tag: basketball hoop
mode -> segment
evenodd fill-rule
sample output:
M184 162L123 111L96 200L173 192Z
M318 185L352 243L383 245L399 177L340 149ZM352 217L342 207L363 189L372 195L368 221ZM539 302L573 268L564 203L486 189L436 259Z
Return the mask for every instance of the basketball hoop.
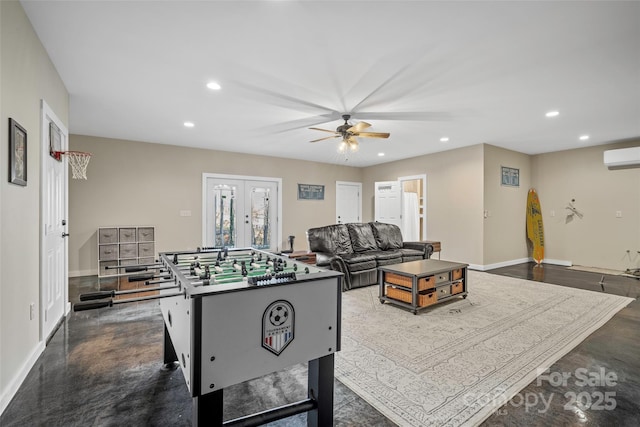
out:
M54 158L59 159L66 154L68 162L71 167L73 179L87 179L86 172L87 166L89 162L92 155L91 153L78 151L72 151L58 152L54 152Z

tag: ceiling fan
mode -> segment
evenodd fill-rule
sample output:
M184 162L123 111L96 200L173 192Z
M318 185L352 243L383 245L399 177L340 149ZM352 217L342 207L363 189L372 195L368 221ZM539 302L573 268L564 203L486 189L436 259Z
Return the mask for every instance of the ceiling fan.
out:
M372 138L388 138L391 133L373 132L363 132L372 125L362 121L354 125L349 124L348 120L352 117L348 114L343 114L342 119L346 122L342 125L341 125L334 131L326 129L311 127L309 129L332 133L335 134L334 135L310 141L312 143L334 138L342 137L342 142L339 147L339 151L345 151L347 148L355 152L358 148L358 141L355 137Z

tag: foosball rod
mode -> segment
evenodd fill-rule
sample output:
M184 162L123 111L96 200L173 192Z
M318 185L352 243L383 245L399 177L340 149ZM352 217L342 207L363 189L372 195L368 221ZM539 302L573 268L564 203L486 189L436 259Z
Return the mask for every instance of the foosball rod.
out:
M189 265L197 262L204 263L210 263L221 262L219 263L228 262L233 260L240 261L248 261L252 259L257 262L264 262L266 258L259 259L254 256L246 255L239 256L229 257L225 259L218 259L214 257L200 257L185 259L179 259L177 262L171 263L175 266L180 266ZM270 258L270 260L277 259L275 258Z
M164 278L166 279L156 280L148 280L144 282L144 285L148 286L151 285L174 282L176 280L172 278Z
M128 276L128 283L129 282L146 282L155 280L160 279L170 280L171 276L167 274L144 274L146 275L142 275Z
M152 269L165 268L162 264L155 263L153 264L148 264L124 265L116 265L110 266L108 265L104 267L106 269L125 269L125 272L129 272L146 271Z
M119 304L145 301L178 296L184 296L184 291L180 292L169 294L132 298L120 300L115 300L111 299L107 301L82 302L74 304L73 308L74 312L110 307Z
M143 292L159 291L163 290L179 288L182 286L180 285L174 285L172 286L162 286L153 288L139 289L133 289L117 291L113 290L105 291L100 291L81 294L79 296L80 301L85 301L101 299L108 298L112 298L118 295L122 295L133 294Z

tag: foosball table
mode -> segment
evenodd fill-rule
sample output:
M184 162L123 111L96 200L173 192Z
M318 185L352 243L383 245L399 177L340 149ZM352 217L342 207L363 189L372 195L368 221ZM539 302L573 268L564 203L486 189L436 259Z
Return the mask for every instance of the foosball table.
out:
M308 426L324 426L333 424L334 353L340 349L342 274L255 249L202 249L197 251L161 253L158 264L140 267L157 273L147 283L158 295L116 300L117 291L104 291L81 295L81 302L74 306L75 311L113 306L120 303L158 298L164 322L164 364L179 363L193 401L192 424L196 426L209 425L242 426L259 425L307 411ZM224 388L308 361L308 399L223 423L223 394Z

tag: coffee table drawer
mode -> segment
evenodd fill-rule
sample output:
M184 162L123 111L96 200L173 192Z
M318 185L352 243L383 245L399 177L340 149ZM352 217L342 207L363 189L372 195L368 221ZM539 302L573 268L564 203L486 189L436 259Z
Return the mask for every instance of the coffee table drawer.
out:
M384 281L387 283L396 285L404 287L412 290L412 277L402 275L394 273L386 272L384 274ZM421 291L429 289L434 288L436 281L434 276L427 276L429 277L418 278L418 291Z
M451 287L449 286L444 286L437 289L437 294L439 298L443 298L448 296L451 295Z
M451 295L463 292L463 283L461 282L456 283L452 284L451 289Z
M399 288L395 288L387 285L386 294L390 298L392 298L404 302L408 304L412 304L412 291ZM432 293L418 294L418 307L425 307L429 305L435 304L437 302L438 296L436 292L430 292Z

